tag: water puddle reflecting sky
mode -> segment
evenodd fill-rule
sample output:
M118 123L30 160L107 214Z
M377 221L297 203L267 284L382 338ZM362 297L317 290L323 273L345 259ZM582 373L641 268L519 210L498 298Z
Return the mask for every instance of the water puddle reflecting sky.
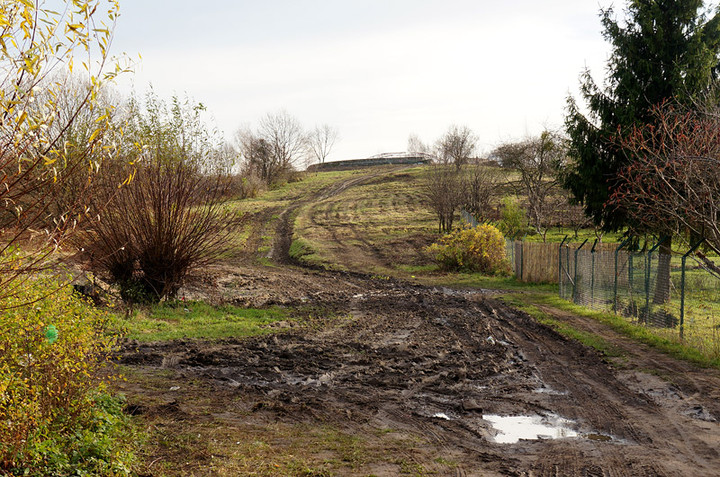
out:
M529 440L567 438L578 437L578 433L570 428L574 422L569 420L552 415L550 416L512 416L484 415L483 419L491 423L493 427L497 432L493 440L498 443L515 443L522 439Z

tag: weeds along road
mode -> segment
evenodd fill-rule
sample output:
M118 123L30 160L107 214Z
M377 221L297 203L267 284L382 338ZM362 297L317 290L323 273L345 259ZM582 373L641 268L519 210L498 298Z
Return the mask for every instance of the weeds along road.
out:
M337 197L382 178L377 171L322 186L309 198L294 199L266 214L256 212L257 228L265 228L271 216L275 215L274 262L265 267L246 257L256 251L247 247L210 272L211 277L188 288L188 293L247 306L285 305L295 319L274 324L272 334L245 339L183 340L149 343L129 342L120 358L129 380L117 385L128 395L131 409L149 429L149 440L143 451L144 475L386 475L649 476L718 475L720 467L720 377L716 371L696 369L624 339L596 323L547 310L578 327L599 333L621 352L612 360L535 322L531 317L479 292L432 288L361 272L309 269L287 264L288 237L292 237L293 219L319 200ZM494 416L536 416L542 437L502 443L513 435L501 433ZM378 252L370 262L375 265L394 254L375 242Z

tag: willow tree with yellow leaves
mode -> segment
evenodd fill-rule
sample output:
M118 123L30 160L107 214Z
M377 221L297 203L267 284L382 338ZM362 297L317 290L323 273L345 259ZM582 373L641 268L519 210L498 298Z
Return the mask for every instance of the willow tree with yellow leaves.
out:
M52 3L63 8L57 12L46 2L39 0L0 0L0 298L10 296L30 272L47 267L51 255L86 214L85 204L78 201L53 207L49 199L80 175L88 178L101 167L103 159L116 153L105 137L112 128L110 106L100 106L98 98L103 84L123 70L117 63L110 65L109 49L119 6L115 0L75 0ZM73 125L89 113L92 117L92 130L80 135L72 134ZM72 187L88 187L92 180L75 181ZM73 95L72 101L67 101L69 93ZM70 83L83 86L70 88Z
M112 110L102 98L102 85L123 70L116 66L109 67L109 47L118 11L117 2L105 0L73 0L45 2L38 0L0 0L0 330L0 475L130 475L131 454L122 447L127 430L122 425L120 407L97 380L100 368L114 345L114 338L101 330L108 319L105 312L84 306L54 275L57 254L53 254L91 213L92 187L98 172L106 169L104 162L116 155L113 138ZM60 4L62 11L50 10Z

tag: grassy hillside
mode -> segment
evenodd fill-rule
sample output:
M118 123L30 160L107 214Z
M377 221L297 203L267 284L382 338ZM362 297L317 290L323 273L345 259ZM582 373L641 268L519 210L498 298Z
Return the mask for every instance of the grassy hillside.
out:
M254 249L257 257L262 261L269 253L277 237L281 215L289 209L293 232L290 256L295 260L314 266L333 269L361 271L380 275L407 274L430 265L424 249L437 238L437 227L434 215L423 201L423 184L427 169L423 167L406 168L386 166L350 171L310 173L301 181L287 184L260 197L235 203L239 216L246 218L236 240L247 249Z
M429 264L424 248L436 238L435 218L424 203L422 185L425 173L424 167L398 170L374 170L356 184L328 197L323 197L307 205L300 210L295 221L294 246L291 251L294 257L309 263L326 267L359 270L380 274L385 274L406 272Z
M424 249L439 237L437 219L427 201L425 189L430 166L405 167L382 166L348 171L309 173L300 181L287 184L253 199L240 201L234 204L240 215L248 219L235 238L239 244L254 250L260 259L269 254L276 238L278 222L283 211L292 207L293 236L290 251L291 258L310 265L343 270L354 270L383 275L409 276L436 270ZM553 228L548 232L547 241L559 242L567 235L573 237L575 233L571 228ZM579 230L577 242L587 238L591 241L597 238L594 229ZM620 234L604 234L603 242L616 242ZM512 172L500 171L504 181L515 179ZM530 232L524 239L530 241L541 241L541 237ZM500 187L500 193L511 194L511 188L506 185ZM461 226L463 222L458 212L455 223ZM498 209L500 201L499 196L493 209Z
M292 232L289 254L292 259L308 265L331 269L356 271L378 276L393 276L431 285L471 288L532 291L535 303L542 294L544 300L550 300L558 294L557 285L536 285L521 283L511 277L490 277L474 274L440 272L426 251L427 246L439 238L437 220L425 198L425 186L429 171L429 166L403 168L386 166L352 171L315 173L307 175L302 181L286 185L256 199L237 203L238 208L256 220L249 220L241 234L247 247L257 249L256 256L267 264L272 264L266 257L276 240L282 215L289 213ZM587 238L591 244L597 237L593 229L580 230L576 239L572 228L556 228L549 231L547 241L559 243L567 234L576 243ZM717 338L703 335L702 340L711 340L701 347L706 356L716 356ZM618 243L622 234L605 234L601 239L606 243ZM691 307L707 307L707 299L698 305L692 293L687 304ZM528 235L525 240L540 241L540 235ZM564 302L552 300L554 306L562 308ZM668 344L676 340L670 335ZM457 223L463 224L458 214Z

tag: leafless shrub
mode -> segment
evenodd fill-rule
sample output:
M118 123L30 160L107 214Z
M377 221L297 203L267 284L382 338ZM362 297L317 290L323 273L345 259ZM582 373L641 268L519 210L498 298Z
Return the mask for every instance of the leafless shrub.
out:
M241 170L240 172L231 176L230 181L230 189L229 191L230 197L242 199L255 198L267 189L267 185L258 176L251 172L246 172L245 170Z
M155 162L141 167L132 183L113 193L110 183L104 191L110 201L90 232L92 240L87 249L94 265L109 273L114 282L119 284L123 298L133 301L158 299L175 296L189 270L210 263L223 252L229 218L224 206L223 197L229 184L225 177L218 175L208 177L198 173L193 167L185 163L169 164Z
M463 201L463 190L462 175L456 168L441 164L434 164L430 168L428 173L426 187L426 199L428 204L437 215L439 222L439 233L448 233L452 230L455 214Z
M562 196L559 192L558 172L562 163L566 159L567 149L564 139L557 134L545 130L540 136L502 145L495 150L493 155L501 160L503 166L517 170L520 175L519 180L513 183L517 195L527 195L527 207L530 223L537 232L542 235L544 242L550 222L549 218L552 213L563 201Z
M463 190L462 203L464 208L480 222L499 219L496 208L492 205L497 203L499 186L505 181L504 175L504 171L496 167L491 167L477 160L468 164L464 169L462 174L463 182Z
M151 94L147 98L145 112L135 111L135 120L125 150L128 155L125 162L137 162L138 168L134 179L119 189L113 180L106 180L96 185L95 206L101 210L92 227L82 238L81 245L95 268L105 272L119 285L124 299L153 301L175 296L189 270L209 264L223 252L230 216L225 206L231 184L226 166L218 162L217 140L196 117L201 110L187 100L183 103L174 97L171 109Z

